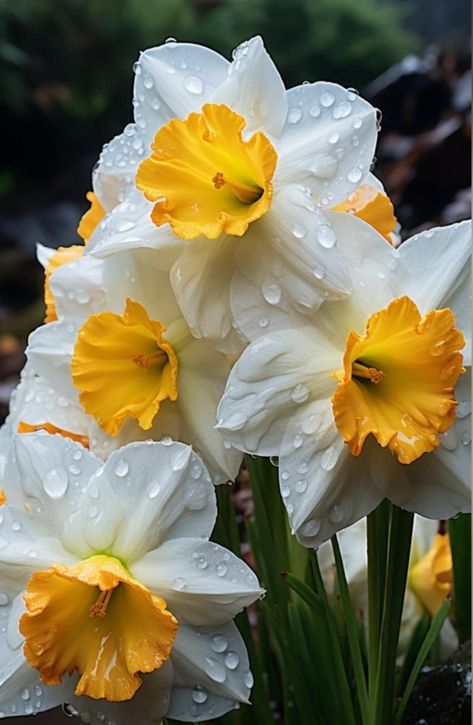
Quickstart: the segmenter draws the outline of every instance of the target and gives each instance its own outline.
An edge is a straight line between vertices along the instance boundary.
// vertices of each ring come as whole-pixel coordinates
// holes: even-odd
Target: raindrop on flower
[[[114,471],[115,470],[116,475],[122,478],[126,476],[128,474],[129,470],[129,466],[127,462],[123,459],[121,459],[116,463]]]
[[[358,118],[356,118],[353,122],[353,127],[358,130],[359,129],[361,128],[362,124],[362,120]]]
[[[319,280],[323,279],[324,275],[325,275],[325,271],[324,267],[320,266],[318,266],[313,269],[313,274],[315,278]]]
[[[215,652],[220,653],[225,652],[228,647],[228,641],[226,637],[220,634],[214,634],[211,639],[211,647]]]
[[[295,490],[299,493],[303,493],[307,490],[308,482],[306,479],[301,479],[296,482],[295,486]]]
[[[313,519],[304,523],[301,527],[300,531],[302,535],[311,538],[317,535],[321,527],[321,523],[319,519]]]
[[[339,523],[343,520],[344,514],[343,507],[339,504],[335,504],[330,511],[328,516],[329,520],[333,523]]]
[[[217,564],[215,569],[217,576],[222,577],[224,577],[227,573],[227,565],[222,562],[218,564]]]
[[[220,664],[213,658],[205,657],[204,659],[205,665],[204,670],[208,677],[217,683],[221,683],[225,682],[227,676],[224,667]]]
[[[446,450],[453,451],[457,449],[458,445],[458,438],[456,433],[453,427],[444,433],[440,435],[440,440],[441,444]]]
[[[24,701],[26,701],[30,699],[30,693],[28,689],[26,688],[24,689],[23,689],[20,695],[21,699]]]
[[[244,683],[247,688],[252,688],[254,683],[254,679],[252,674],[249,670],[244,676],[243,679]]]
[[[189,76],[185,78],[185,79],[183,84],[186,90],[191,93],[197,95],[201,94],[204,88],[204,85],[201,79],[195,76]]]
[[[161,485],[159,481],[155,480],[150,483],[148,491],[148,496],[151,500],[152,499],[159,495],[159,494],[161,490]]]
[[[289,110],[288,117],[288,123],[293,124],[295,124],[299,122],[299,121],[302,117],[302,113],[301,109],[297,108],[292,108]]]
[[[332,227],[326,224],[323,224],[317,227],[317,238],[322,247],[329,248],[333,247],[336,241],[336,235]]]
[[[59,469],[52,469],[46,473],[43,482],[43,487],[46,493],[52,498],[61,498],[66,493],[68,486],[68,477],[66,471],[61,468]]]
[[[319,117],[321,113],[321,110],[319,106],[317,105],[315,105],[310,108],[309,112],[312,117],[315,118]]]
[[[462,419],[470,415],[471,411],[471,404],[467,401],[461,401],[463,402],[459,402],[458,407],[457,405],[456,412],[457,418]]]
[[[267,317],[263,317],[259,319],[258,323],[261,328],[265,328],[267,327],[269,323],[269,319]]]
[[[352,104],[346,101],[344,101],[337,104],[333,109],[332,114],[334,119],[340,119],[349,116],[352,111]]]
[[[116,231],[119,232],[126,232],[131,230],[135,228],[136,227],[136,223],[130,220],[128,220],[124,219],[119,222],[116,227]]]
[[[325,108],[328,108],[332,106],[335,102],[335,98],[334,94],[329,91],[326,91],[321,94],[320,100],[320,104]]]
[[[186,583],[184,579],[180,577],[176,577],[173,581],[172,584],[172,588],[177,591],[181,591],[182,590],[186,587]]]
[[[331,133],[328,137],[328,142],[333,145],[339,142],[340,137],[338,133],[334,132],[335,133]]]
[[[201,704],[205,703],[208,698],[207,692],[206,692],[205,688],[197,684],[193,689],[192,693],[192,697],[193,701],[197,704]]]
[[[224,658],[224,663],[227,668],[231,670],[235,670],[238,666],[240,662],[239,656],[234,651],[228,651]]]
[[[281,299],[282,293],[281,287],[276,283],[271,283],[267,285],[263,284],[262,288],[262,292],[265,299],[269,304],[275,305],[279,303]]]
[[[300,224],[294,224],[292,231],[294,236],[299,239],[303,239],[306,235],[307,231],[306,231],[305,227]]]
[[[143,84],[146,89],[150,90],[153,86],[153,81],[151,77],[150,76],[146,76],[143,81]]]
[[[5,606],[9,603],[9,599],[7,595],[5,593],[1,592],[0,593],[0,606]]]
[[[353,167],[348,171],[347,176],[348,180],[352,183],[357,183],[362,179],[363,173],[361,169],[357,167]]]
[[[308,399],[310,392],[309,388],[306,385],[299,383],[292,389],[291,393],[291,397],[294,402],[299,403],[305,402]]]

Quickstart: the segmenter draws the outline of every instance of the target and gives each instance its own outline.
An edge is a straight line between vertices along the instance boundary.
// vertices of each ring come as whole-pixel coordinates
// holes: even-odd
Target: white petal
[[[59,320],[37,328],[29,337],[26,353],[29,363],[36,373],[43,377],[47,384],[53,385],[55,390],[68,400],[77,402],[78,396],[71,380],[70,361],[72,354],[78,327],[76,323],[63,320]]]
[[[309,547],[315,547],[327,540],[335,533],[364,517],[377,506],[383,497],[367,470],[366,451],[357,458],[350,454],[333,421],[330,399],[315,401],[303,407],[290,421],[285,434],[279,456],[279,476],[281,493],[288,512],[291,527],[302,544]]]
[[[204,337],[226,352],[238,351],[243,346],[235,342],[235,332],[232,326],[233,322],[229,299],[230,283],[235,267],[234,253],[235,237],[223,236],[214,240],[199,238],[187,243],[182,254],[171,271],[171,282],[184,316],[194,335],[199,338]]]
[[[125,199],[141,200],[142,196],[135,186],[134,181],[138,166],[144,159],[146,155],[146,146],[139,129],[133,124],[128,124],[123,133],[114,137],[111,141],[103,146],[98,163],[93,175],[93,182],[94,190],[105,212],[110,212]]]
[[[115,555],[130,562],[139,558],[147,552],[156,548],[166,540],[183,536],[207,537],[213,529],[216,513],[215,492],[209,475],[190,447],[169,440],[161,443],[152,442],[132,443],[112,454],[98,475],[89,485],[88,489],[98,492],[95,503],[99,512],[103,512],[108,505],[121,510],[122,520],[116,529],[114,539],[110,544]],[[112,500],[108,503],[109,492]]]
[[[49,261],[56,251],[54,248],[50,248],[37,243],[36,248],[36,255],[38,260],[45,269]]]
[[[457,324],[465,335],[467,345],[464,351],[465,360],[469,363],[471,358],[471,333],[470,326],[471,288],[471,221],[465,221],[457,224],[425,231],[404,242],[399,249],[400,259],[403,263],[402,280],[403,294],[407,294],[416,302],[423,313],[439,308],[450,307],[456,316]]]
[[[280,136],[286,118],[287,108],[287,102],[284,84],[276,67],[264,47],[262,39],[258,36],[248,41],[243,43],[234,51],[232,64],[228,68],[228,74],[226,78],[217,89],[212,99],[213,103],[224,103],[246,119],[245,131],[260,130],[276,137]]]
[[[366,518],[363,518],[338,532],[337,537],[343,561],[344,569],[348,584],[350,585],[361,578],[366,578],[367,562]],[[332,546],[330,542],[325,542],[319,549],[317,553],[320,567],[325,579],[330,584],[333,592],[334,578],[334,571],[335,563]]]
[[[370,468],[384,494],[400,507],[417,513],[427,518],[436,519],[450,518],[458,513],[471,512],[471,377],[469,373],[461,377],[456,389],[456,396],[459,401],[456,420],[451,428],[441,436],[441,446],[430,453],[426,453],[413,463],[406,465],[399,464],[388,451],[381,449],[378,445],[370,462]]]
[[[71,520],[77,510],[77,498],[78,490],[85,485],[101,463],[96,457],[78,443],[58,435],[50,435],[42,431],[36,433],[16,435],[13,440],[12,450],[6,465],[5,482],[8,504],[18,508],[17,517],[22,514],[22,526],[26,534],[36,535],[39,530],[43,536],[52,536],[66,543],[69,551],[76,551],[79,557],[83,552],[81,532],[73,527]],[[74,547],[74,534],[77,541]]]
[[[194,625],[214,625],[227,622],[244,608],[256,600],[263,592],[254,573],[244,562],[222,546],[200,539],[186,537],[167,541],[156,550],[149,553],[131,566],[133,576],[155,593],[165,599],[168,607],[178,619]]]
[[[68,711],[80,717],[80,721],[96,725],[101,725],[105,722],[120,725],[130,725],[130,723],[139,723],[139,725],[155,725],[160,722],[167,712],[169,705],[173,676],[173,668],[169,659],[162,667],[149,674],[140,674],[143,682],[131,700],[116,703],[101,699],[94,699],[84,696],[74,696],[74,690],[78,677],[74,674],[68,682],[64,683],[68,691],[62,699],[69,704]]]
[[[216,88],[226,77],[228,61],[217,53],[205,47],[188,43],[169,42],[158,47],[149,49],[142,53],[135,67],[134,103],[136,123],[146,143],[150,145],[158,129],[174,117],[185,118],[191,111],[199,111],[202,105],[210,100]]]
[[[230,371],[229,365],[224,355],[216,351],[204,341],[194,341],[179,352],[179,377],[178,382],[179,394],[178,403],[181,416],[181,439],[192,444],[204,461],[210,472],[215,483],[223,483],[236,478],[241,462],[241,454],[230,447],[226,447],[224,439],[219,431],[215,430],[217,419],[217,407]]]
[[[218,717],[233,708],[236,702],[247,702],[253,680],[249,668],[248,656],[244,642],[235,625],[231,622],[217,627],[208,627],[192,628],[182,624],[179,628],[171,655],[175,676],[168,716],[179,720],[190,721],[198,721]]]
[[[51,290],[54,296],[58,318],[67,317],[69,321],[79,324],[89,316],[102,310],[105,303],[105,293],[103,281],[103,266],[101,262],[90,255],[83,255],[81,258],[70,263],[63,265],[53,272],[50,279]]]
[[[327,395],[335,385],[329,373],[340,366],[340,354],[313,326],[296,330],[284,330],[258,338],[246,349],[232,370],[217,413],[219,429],[228,440],[241,450],[264,456],[279,455],[280,446],[291,416],[313,396]]]
[[[375,108],[355,94],[333,83],[318,82],[299,86],[288,91],[288,112],[286,124],[283,130],[278,150],[279,160],[274,184],[285,184],[297,181],[307,184],[318,201],[333,206],[345,199],[364,181],[370,169],[377,138]]]
[[[176,260],[183,248],[183,241],[175,235],[167,224],[159,227],[155,225],[150,216],[154,204],[147,202],[144,198],[132,202],[129,198],[114,209],[97,227],[87,246],[87,252],[99,257],[107,257],[122,252],[138,249],[149,249],[156,250],[160,253],[155,255],[153,266],[168,271]]]
[[[335,233],[327,219],[302,187],[290,184],[275,195],[269,212],[251,227],[248,234],[236,248],[238,268],[245,277],[260,284],[264,298],[271,304],[279,305],[284,292],[290,303],[305,313],[317,308],[326,299],[339,299],[345,297],[351,289],[351,282],[346,259],[338,247]]]

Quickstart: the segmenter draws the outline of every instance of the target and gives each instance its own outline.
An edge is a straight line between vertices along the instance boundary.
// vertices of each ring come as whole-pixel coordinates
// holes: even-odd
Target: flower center
[[[348,335],[342,369],[332,374],[340,382],[332,398],[333,413],[336,425],[354,455],[360,454],[367,436],[371,433],[380,445],[389,448],[401,463],[410,463],[439,445],[439,433],[446,431],[454,422],[456,403],[454,389],[460,374],[464,372],[461,350],[464,345],[463,335],[456,327],[452,312],[448,309],[431,311],[422,319],[419,311],[414,302],[406,296],[394,300],[385,308],[369,317],[363,337],[352,330]]]
[[[79,330],[71,362],[72,380],[79,393],[79,399],[84,408],[109,435],[117,435],[128,416],[136,419],[142,429],[149,430],[163,400],[169,399],[173,401],[178,397],[177,379],[178,363],[174,350],[164,337],[165,329],[161,322],[149,319],[145,309],[137,302],[127,299],[124,315],[107,312],[92,315]]]
[[[111,556],[95,555],[72,566],[54,565],[48,570],[35,572],[29,581],[25,595],[26,612],[20,619],[20,630],[25,639],[24,654],[30,665],[38,670],[42,680],[49,685],[60,683],[63,674],[77,671],[81,675],[74,694],[116,701],[129,700],[143,682],[139,673],[153,671],[162,666],[169,657],[178,626],[177,620],[166,608],[166,601],[153,595],[148,589],[132,578],[120,561]]]
[[[250,223],[261,217],[269,209],[272,193],[272,181],[277,161],[277,154],[269,140],[259,131],[246,140],[241,136],[246,120],[224,105],[204,104],[201,113],[191,113],[185,120],[173,119],[158,131],[152,145],[152,155],[140,165],[136,178],[136,185],[150,201],[156,202],[151,218],[159,226],[168,222],[176,234],[183,239],[192,239],[200,235],[213,239],[224,233],[240,236],[245,233]]]

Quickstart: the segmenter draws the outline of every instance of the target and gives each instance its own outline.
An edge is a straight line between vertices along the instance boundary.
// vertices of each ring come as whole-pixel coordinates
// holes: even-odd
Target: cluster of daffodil
[[[266,515],[266,540],[258,545],[258,520],[252,538],[258,573],[268,592],[268,640],[282,660],[292,647],[284,627],[296,627],[293,615],[280,614],[292,595],[322,608],[323,596],[295,577],[296,569],[311,564],[316,589],[325,578],[327,592],[335,591],[332,553],[325,542],[343,529],[334,563],[342,552],[353,600],[359,583],[370,577],[363,549],[365,518],[384,500],[437,521],[469,510],[469,224],[427,231],[399,245],[393,207],[371,170],[377,134],[377,112],[356,93],[329,82],[307,83],[287,91],[259,37],[239,46],[230,62],[208,48],[172,41],[143,53],[135,66],[134,121],[104,148],[93,174],[91,206],[78,227],[84,244],[53,250],[40,246],[38,256],[45,270],[45,323],[30,335],[26,364],[1,435],[0,615],[1,619],[0,716],[32,714],[68,702],[68,713],[88,723],[157,723],[164,717],[187,721],[211,720],[248,701],[253,682],[247,651],[257,678],[253,698],[262,708],[251,722],[271,722],[266,671],[248,626],[243,640],[232,618],[264,594],[256,575],[235,553],[210,540],[217,514],[215,485],[235,480],[246,452],[258,510]],[[451,585],[452,562],[447,538],[432,522],[410,561],[410,610],[437,612]],[[285,688],[286,722],[315,722],[295,681]],[[279,491],[258,486],[258,462],[251,456],[278,458]],[[275,581],[265,549],[288,550],[288,581]],[[352,649],[360,716],[368,723],[367,693]],[[364,585],[356,609],[368,610]],[[379,720],[380,681],[372,722]]]

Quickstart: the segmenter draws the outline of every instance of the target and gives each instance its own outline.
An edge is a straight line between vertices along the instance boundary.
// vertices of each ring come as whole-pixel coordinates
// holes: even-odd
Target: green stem
[[[363,721],[366,721],[368,714],[368,699],[366,679],[360,647],[360,642],[357,623],[352,606],[342,558],[336,534],[331,539],[335,561],[338,585],[342,602],[346,629],[354,673],[359,703]]]
[[[378,667],[378,660],[379,640],[385,582],[389,520],[389,502],[385,499],[367,518],[368,583],[368,617],[369,637],[368,650],[369,672],[369,690],[371,699],[375,685],[376,675]]]
[[[395,674],[397,650],[407,577],[413,525],[413,514],[398,508],[390,503],[389,532],[385,583],[377,662],[377,670],[374,678],[375,686],[374,692],[370,692],[370,725],[389,725],[393,720],[393,712],[395,689]]]
[[[449,520],[448,525],[453,563],[453,598],[454,610],[459,639],[461,644],[471,637],[471,518],[470,514],[461,514],[457,518]]]

